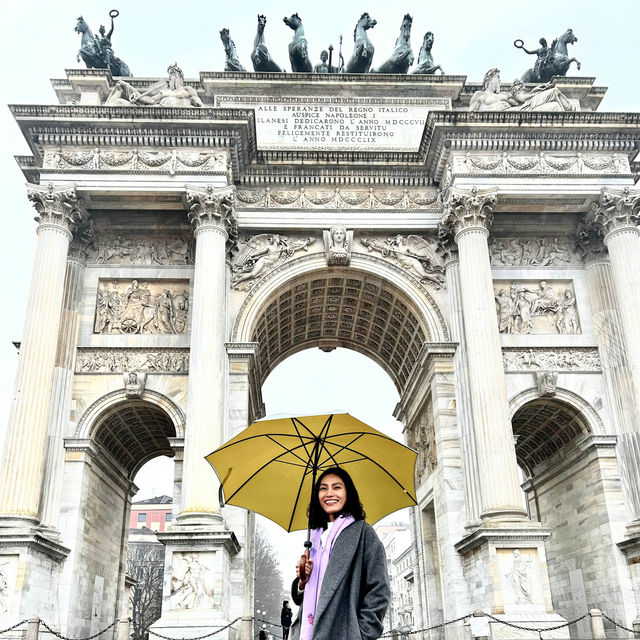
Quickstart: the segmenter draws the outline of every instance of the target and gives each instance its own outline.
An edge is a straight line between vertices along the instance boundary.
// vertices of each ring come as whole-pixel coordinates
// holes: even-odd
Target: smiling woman
[[[384,548],[371,526],[364,521],[365,515],[357,490],[349,474],[338,466],[324,470],[319,477],[313,490],[309,506],[309,519],[313,530],[311,536],[312,546],[301,558],[296,567],[297,576],[292,585],[292,598],[301,609],[292,627],[292,640],[327,640],[331,638],[361,638],[371,640],[380,637],[390,596]]]

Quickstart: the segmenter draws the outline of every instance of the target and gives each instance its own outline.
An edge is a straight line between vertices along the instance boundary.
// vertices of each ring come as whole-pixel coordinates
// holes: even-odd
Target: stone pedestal
[[[218,525],[175,525],[165,532],[157,534],[159,539],[165,546],[165,571],[162,610],[162,616],[153,626],[154,631],[173,637],[192,637],[209,633],[217,627],[223,627],[242,614],[232,612],[233,588],[231,576],[234,556],[240,552],[240,545],[234,533],[228,529],[221,517]],[[223,640],[235,640],[240,638],[239,631],[229,630],[216,635]],[[236,626],[240,630],[240,622]]]

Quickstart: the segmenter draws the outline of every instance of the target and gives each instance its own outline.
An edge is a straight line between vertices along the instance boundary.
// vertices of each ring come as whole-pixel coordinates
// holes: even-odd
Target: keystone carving
[[[473,186],[470,190],[451,189],[445,204],[442,222],[450,228],[455,239],[463,230],[481,227],[488,230],[493,222],[493,209],[497,202],[497,189],[481,190]]]
[[[230,249],[234,248],[237,242],[238,232],[237,220],[234,209],[234,187],[227,187],[217,188],[210,185],[203,187],[194,187],[186,185],[186,199],[190,207],[188,215],[189,220],[196,230],[203,225],[209,225],[218,226],[226,232],[228,237],[227,244]]]
[[[329,230],[323,230],[323,238],[326,258],[328,266],[337,265],[348,266],[350,262],[353,243],[353,230],[347,230],[345,226],[340,224],[332,226]]]
[[[28,186],[28,199],[32,201],[37,213],[34,219],[41,225],[50,224],[62,227],[72,234],[86,220],[87,216],[83,201],[78,197],[75,186],[57,187],[50,183],[45,186]]]
[[[128,371],[123,373],[125,388],[125,394],[128,399],[136,399],[141,397],[145,389],[147,373],[138,371]]]

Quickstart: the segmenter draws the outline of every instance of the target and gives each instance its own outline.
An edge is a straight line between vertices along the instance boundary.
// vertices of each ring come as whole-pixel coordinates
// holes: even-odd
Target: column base
[[[464,556],[465,575],[473,605],[505,622],[525,627],[548,628],[563,624],[566,620],[554,612],[551,597],[544,542],[552,533],[539,523],[521,518],[486,520],[456,544],[455,549]],[[528,632],[510,627],[500,622],[491,621],[491,635],[495,638],[538,638],[537,632]],[[569,638],[568,626],[545,634],[545,638]],[[589,624],[587,619],[586,624],[587,635],[579,637],[588,637]]]
[[[63,561],[71,551],[60,544],[59,540],[49,538],[32,525],[26,527],[21,519],[12,518],[13,526],[9,528],[4,518],[0,530],[0,571],[6,583],[7,600],[0,612],[0,627],[4,627],[4,621],[14,623],[18,620],[35,615],[53,624],[60,619],[57,599],[51,596],[58,591]]]
[[[231,579],[231,569],[233,557],[240,552],[240,545],[233,531],[227,529],[222,516],[216,516],[216,524],[202,524],[202,518],[189,518],[190,525],[183,519],[165,531],[157,534],[158,539],[165,545],[165,570],[162,611],[162,617],[151,626],[155,632],[178,638],[204,635],[218,628],[225,626],[241,614],[233,612],[234,585]],[[226,630],[215,636],[221,640],[235,640],[239,637],[240,621],[232,629]]]
[[[224,525],[224,519],[222,515],[218,513],[200,512],[182,512],[177,517],[174,527],[185,526],[196,526],[219,527]]]

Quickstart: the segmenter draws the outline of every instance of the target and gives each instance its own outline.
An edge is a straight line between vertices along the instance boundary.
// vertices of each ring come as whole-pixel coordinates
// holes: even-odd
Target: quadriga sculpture
[[[440,65],[435,65],[431,53],[434,40],[434,35],[432,31],[427,31],[424,37],[422,47],[419,53],[417,67],[411,72],[414,74],[434,74],[438,69],[444,75],[444,71]]]
[[[220,32],[220,37],[224,47],[226,56],[225,71],[237,71],[242,72],[246,70],[240,62],[236,51],[235,44],[230,37],[228,28],[223,28]]]
[[[285,24],[295,31],[294,36],[288,47],[292,72],[304,72],[311,73],[313,69],[311,61],[308,54],[308,44],[305,36],[301,18],[297,13],[283,19]]]
[[[115,55],[112,48],[111,37],[114,30],[114,18],[120,14],[114,9],[109,12],[111,27],[107,34],[104,25],[100,25],[99,36],[92,34],[88,25],[81,15],[78,19],[74,30],[81,35],[81,47],[77,55],[77,61],[83,60],[87,68],[108,69],[113,76],[123,76],[128,77],[132,75],[128,65]]]
[[[354,30],[354,51],[344,71],[348,73],[367,73],[371,67],[374,51],[374,47],[368,38],[367,34],[367,30],[374,27],[378,23],[373,19],[365,11],[358,21]]]
[[[396,41],[395,48],[390,58],[379,67],[371,72],[373,73],[406,74],[409,68],[414,62],[414,56],[411,48],[410,39],[410,35],[412,23],[412,18],[409,14],[405,14],[401,26],[399,35]]]
[[[251,57],[254,70],[262,72],[281,72],[284,70],[273,61],[271,57],[264,41],[264,30],[267,20],[265,15],[258,15],[258,23],[256,36],[254,42],[254,48]]]

